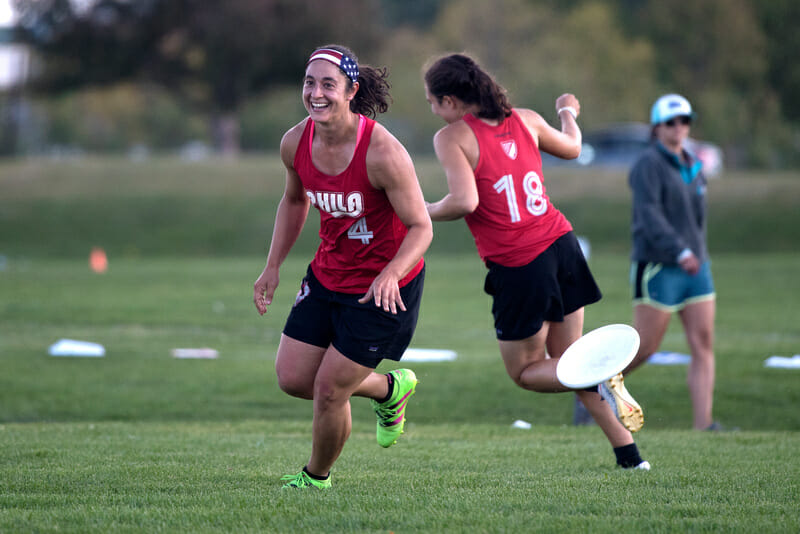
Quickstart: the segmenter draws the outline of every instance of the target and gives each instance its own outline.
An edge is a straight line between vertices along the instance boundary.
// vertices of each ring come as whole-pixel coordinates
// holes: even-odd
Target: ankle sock
[[[304,466],[303,471],[304,472],[310,477],[315,480],[325,480],[329,478],[330,474],[329,472],[327,476],[322,477],[314,474],[308,471],[307,466]]]
[[[635,467],[644,461],[641,457],[637,447],[635,443],[634,443],[620,447],[613,448],[616,458],[617,464],[623,468],[628,468]]]
[[[377,399],[377,403],[384,403],[388,401],[392,397],[394,390],[394,379],[392,374],[388,373],[386,374],[388,385],[388,391],[387,396],[382,399]]]

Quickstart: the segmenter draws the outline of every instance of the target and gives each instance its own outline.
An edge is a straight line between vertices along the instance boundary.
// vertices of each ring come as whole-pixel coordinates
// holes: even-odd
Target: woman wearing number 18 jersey
[[[446,175],[449,192],[440,201],[428,204],[428,211],[434,222],[464,218],[475,240],[478,252],[488,269],[484,289],[493,299],[492,311],[501,355],[509,376],[523,389],[548,393],[572,391],[557,380],[556,363],[567,347],[582,336],[584,307],[602,298],[567,219],[552,205],[546,193],[542,173],[540,149],[561,158],[575,158],[580,154],[581,134],[576,119],[581,108],[576,97],[566,93],[555,101],[562,130],[551,128],[539,114],[529,109],[511,107],[502,88],[468,56],[456,54],[437,59],[425,72],[426,97],[433,113],[448,123],[434,136],[434,148]],[[650,469],[650,465],[642,459],[631,434],[643,426],[643,412],[624,387],[621,374],[597,386],[575,392],[609,440],[615,452],[617,464],[624,468]]]

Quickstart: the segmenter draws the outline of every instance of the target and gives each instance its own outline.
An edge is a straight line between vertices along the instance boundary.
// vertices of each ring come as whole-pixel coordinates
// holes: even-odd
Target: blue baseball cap
[[[679,116],[688,116],[693,118],[694,114],[691,106],[688,100],[682,96],[677,94],[668,94],[662,96],[656,100],[651,110],[651,125],[654,126],[662,123]]]

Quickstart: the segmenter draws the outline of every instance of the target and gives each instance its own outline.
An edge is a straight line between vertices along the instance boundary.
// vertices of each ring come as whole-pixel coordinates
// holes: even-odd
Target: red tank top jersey
[[[349,166],[336,177],[322,173],[314,166],[311,155],[314,127],[313,121],[308,119],[296,152],[294,164],[307,196],[320,213],[320,244],[311,265],[314,276],[329,290],[352,294],[365,293],[375,278],[394,257],[408,231],[393,209],[384,191],[374,188],[369,181],[366,166],[366,155],[375,121],[361,115],[355,152]],[[402,288],[422,270],[425,260],[421,260],[398,284]]]
[[[515,267],[528,264],[560,237],[571,230],[572,226],[563,214],[550,203],[543,181],[541,155],[529,131],[516,111],[512,111],[512,115],[496,126],[489,125],[469,113],[463,117],[474,133],[479,143],[479,161],[474,172],[479,196],[478,208],[464,218],[474,238],[480,257],[486,262],[490,261],[504,266]]]

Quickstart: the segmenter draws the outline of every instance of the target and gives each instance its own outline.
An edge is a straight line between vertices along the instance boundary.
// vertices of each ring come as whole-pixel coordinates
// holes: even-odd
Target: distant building
[[[0,157],[29,151],[36,143],[38,130],[33,119],[31,107],[24,97],[21,89],[32,74],[32,54],[28,47],[16,41],[15,32],[16,17],[8,0],[0,0]]]
[[[27,80],[31,73],[31,55],[27,46],[10,42],[5,40],[5,34],[12,33],[6,28],[0,28],[0,91],[6,91],[20,86]]]

